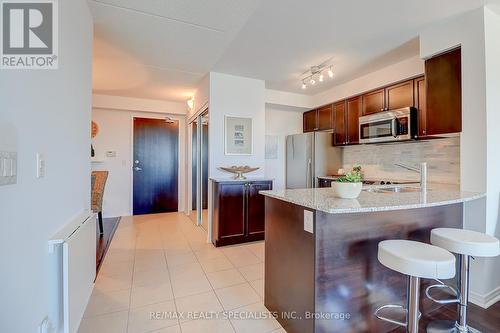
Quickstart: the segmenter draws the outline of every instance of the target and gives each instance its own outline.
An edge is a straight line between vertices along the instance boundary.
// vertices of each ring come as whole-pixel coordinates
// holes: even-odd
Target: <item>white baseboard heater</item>
[[[96,270],[96,217],[93,213],[86,211],[79,214],[60,230],[49,242],[49,252],[52,258],[52,282],[51,289],[55,295],[53,303],[55,310],[51,317],[56,332],[76,333],[78,329],[93,288]]]

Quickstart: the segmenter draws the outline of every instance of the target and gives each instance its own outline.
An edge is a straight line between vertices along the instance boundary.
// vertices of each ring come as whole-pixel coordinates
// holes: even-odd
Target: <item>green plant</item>
[[[337,182],[352,183],[362,182],[363,178],[362,172],[361,170],[361,166],[357,165],[355,165],[351,171],[350,171],[345,175],[341,177],[336,180]]]

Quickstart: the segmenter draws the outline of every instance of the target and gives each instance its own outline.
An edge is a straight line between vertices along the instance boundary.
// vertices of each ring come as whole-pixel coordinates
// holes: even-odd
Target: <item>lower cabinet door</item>
[[[224,239],[237,237],[235,238],[243,237],[245,234],[245,198],[246,186],[242,183],[238,183],[234,184],[219,184],[219,214],[218,237],[220,241],[224,241]]]
[[[251,240],[264,239],[265,225],[265,197],[259,193],[259,191],[268,190],[272,189],[272,182],[256,182],[254,183],[248,183],[247,190],[248,190],[247,195],[247,232],[248,236]]]

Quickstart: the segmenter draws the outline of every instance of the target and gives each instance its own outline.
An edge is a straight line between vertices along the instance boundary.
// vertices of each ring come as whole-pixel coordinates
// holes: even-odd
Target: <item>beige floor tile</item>
[[[168,328],[163,328],[159,330],[156,330],[148,332],[149,333],[181,333],[181,329],[179,325],[175,325],[177,326],[166,327]]]
[[[159,303],[136,308],[131,308],[129,314],[128,333],[139,333],[148,332],[159,329],[178,325],[178,321],[176,317],[176,309],[173,301],[169,301],[165,302]]]
[[[131,294],[131,307],[137,307],[161,302],[171,300],[173,299],[173,295],[172,288],[170,283],[165,283],[161,284],[153,284],[145,286],[136,287],[132,289]]]
[[[199,260],[199,261],[205,273],[215,272],[223,270],[227,270],[233,268],[235,268],[234,267],[230,261],[224,256],[225,257],[217,258],[218,259]]]
[[[232,311],[238,312],[244,315],[239,317],[234,317],[231,321],[237,333],[265,333],[270,332],[277,329],[281,327],[277,320],[273,318],[270,312],[260,303],[252,304]],[[244,318],[246,312],[248,314],[248,318]]]
[[[245,279],[237,269],[229,269],[231,270],[220,271],[208,273],[206,274],[211,284],[214,289],[218,289],[235,285],[240,284],[245,282]]]
[[[95,283],[94,288],[102,292],[107,292],[124,290],[131,289],[132,285],[132,276],[107,276],[99,274],[97,278]]]
[[[99,275],[112,277],[114,276],[127,277],[132,276],[134,262],[114,262],[105,260],[99,271]]]
[[[181,323],[182,332],[185,333],[233,333],[235,332],[229,320],[217,319],[210,320],[198,319],[200,320],[195,320],[187,322]]]
[[[202,275],[205,275],[203,270],[201,266],[198,262],[194,262],[196,263],[191,263],[183,265],[174,266],[169,268],[170,276],[172,280],[187,279],[195,279]]]
[[[122,311],[89,318],[83,318],[77,333],[122,333],[126,332],[127,328],[128,316],[128,311]]]
[[[196,263],[198,262],[196,257],[193,252],[191,252],[181,255],[179,255],[167,256],[167,263],[169,268],[181,265],[184,265],[192,263]]]
[[[254,280],[249,282],[252,287],[257,293],[261,298],[263,301],[265,292],[264,285],[264,279],[260,279],[258,280]]]
[[[210,245],[208,248],[196,251],[195,252],[196,257],[201,261],[215,259],[225,258],[225,257],[224,253],[219,249],[212,246],[214,245]]]
[[[211,286],[205,275],[200,275],[195,278],[185,279],[172,279],[172,285],[173,291],[175,298],[193,295],[199,294],[205,292],[212,290]]]
[[[170,283],[169,273],[165,266],[160,268],[152,270],[135,272],[133,275],[132,285],[133,289],[135,287],[165,283]]]
[[[261,260],[257,257],[249,250],[245,248],[233,248],[232,250],[228,251],[225,253],[228,258],[235,267],[241,267],[251,265],[253,265],[261,262]]]
[[[146,259],[136,260],[134,266],[134,272],[145,271],[162,269],[167,267],[166,264],[166,260],[162,253],[162,257],[153,257]]]
[[[103,292],[97,289],[94,289],[91,296],[86,308],[84,316],[89,317],[115,312],[126,310],[129,308],[130,298],[130,289],[128,290],[108,292]]]
[[[260,264],[251,265],[238,268],[241,273],[247,281],[251,281],[261,279],[265,278],[264,277],[264,263],[258,263]]]
[[[214,290],[216,293],[221,303],[225,310],[229,310],[233,309],[254,303],[260,301],[260,297],[248,283],[237,285],[221,289]]]
[[[180,321],[183,322],[195,319],[205,314],[208,316],[221,312],[223,309],[216,295],[213,291],[209,292],[185,297],[177,298],[175,302],[180,316]]]

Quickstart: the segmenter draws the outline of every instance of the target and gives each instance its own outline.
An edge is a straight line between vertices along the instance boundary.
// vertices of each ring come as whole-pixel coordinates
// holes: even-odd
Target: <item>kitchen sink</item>
[[[392,187],[373,188],[369,188],[365,189],[366,192],[379,193],[398,193],[417,192],[421,192],[421,188],[419,187],[399,186],[390,186]]]

